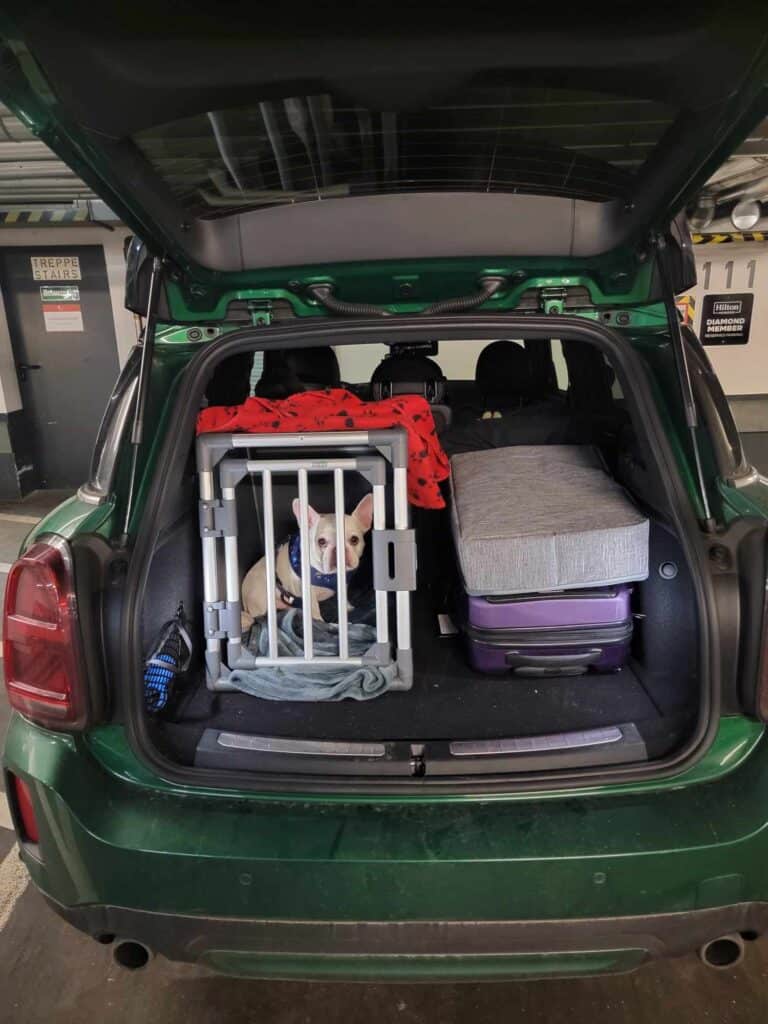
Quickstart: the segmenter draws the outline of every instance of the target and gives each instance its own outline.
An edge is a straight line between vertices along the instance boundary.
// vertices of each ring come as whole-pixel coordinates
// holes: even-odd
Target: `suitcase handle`
[[[577,667],[588,666],[594,663],[603,653],[602,648],[592,648],[582,652],[569,654],[528,654],[515,650],[508,652],[505,659],[508,667],[513,668],[530,668],[535,669]]]

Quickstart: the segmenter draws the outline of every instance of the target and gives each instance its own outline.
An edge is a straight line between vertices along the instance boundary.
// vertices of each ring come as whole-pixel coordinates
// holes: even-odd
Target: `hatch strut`
[[[657,241],[658,261],[663,287],[664,301],[670,332],[671,341],[684,405],[686,424],[690,435],[703,514],[702,527],[709,533],[715,532],[715,523],[711,515],[704,476],[697,433],[698,425],[698,414],[695,400],[682,330],[664,250],[666,246],[663,238],[659,237]]]
[[[134,503],[139,450],[143,439],[145,415],[150,382],[157,316],[157,307],[162,278],[163,266],[161,259],[153,257],[145,321],[142,339],[142,350],[134,415],[131,436],[132,453],[121,547],[127,547],[129,532],[129,525]]]

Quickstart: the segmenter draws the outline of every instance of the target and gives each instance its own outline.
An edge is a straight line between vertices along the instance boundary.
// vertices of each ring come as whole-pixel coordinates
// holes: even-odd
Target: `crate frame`
[[[207,688],[217,691],[237,689],[228,679],[232,669],[256,669],[260,666],[288,667],[298,671],[370,665],[397,667],[390,689],[409,690],[414,679],[411,634],[411,593],[416,587],[416,548],[407,495],[408,439],[402,427],[367,431],[236,434],[215,433],[199,435],[196,446],[204,594],[203,611]],[[353,472],[362,475],[373,487],[373,522],[368,541],[372,546],[377,639],[362,656],[349,656],[346,565],[336,561],[339,640],[338,656],[315,655],[313,644],[309,553],[308,498],[310,473],[333,473],[337,551],[344,550],[344,473]],[[298,487],[304,657],[281,656],[277,652],[277,586],[267,587],[268,656],[256,656],[243,648],[241,624],[241,592],[235,487],[247,476],[261,476],[264,543],[267,579],[276,580],[276,554],[272,482],[274,475],[295,474]],[[393,527],[387,527],[387,461],[392,465]],[[396,647],[390,634],[389,595],[395,593]],[[270,458],[273,450],[304,449],[302,456]],[[260,454],[258,458],[230,458],[229,453],[245,448]],[[219,568],[224,563],[223,587]]]

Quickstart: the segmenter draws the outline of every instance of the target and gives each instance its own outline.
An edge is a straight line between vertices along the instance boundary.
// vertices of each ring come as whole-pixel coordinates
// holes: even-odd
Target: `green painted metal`
[[[729,522],[744,516],[756,516],[768,519],[768,485],[762,477],[751,482],[737,487],[728,484],[720,478],[718,482],[718,488],[723,500],[724,508],[727,513],[726,517]]]
[[[24,854],[35,884],[65,905],[108,904],[167,913],[310,920],[488,920],[581,918],[684,911],[733,902],[768,899],[768,803],[768,748],[763,740],[733,756],[726,775],[695,785],[674,784],[648,792],[563,795],[558,799],[414,801],[305,800],[302,796],[270,800],[225,793],[170,793],[107,769],[90,742],[37,729],[17,715],[11,721],[6,750],[6,766],[29,781],[40,828],[42,859]]]
[[[216,340],[225,334],[240,328],[243,324],[231,323],[222,323],[217,325],[206,324],[205,326],[180,326],[176,324],[162,324],[156,328],[155,345],[195,345]]]
[[[644,333],[658,333],[659,327],[666,324],[665,312],[661,303],[620,308],[592,306],[568,311],[568,315],[605,323],[623,332]],[[191,317],[186,311],[183,324],[172,323],[162,324],[157,330],[156,345],[180,344],[184,345],[210,342],[245,326],[242,321],[217,320],[214,315]],[[263,289],[245,289],[225,294],[217,307],[216,313],[226,318],[229,303],[245,301],[243,298],[265,293]],[[295,316],[328,317],[327,311],[296,303]],[[542,300],[543,312],[554,315],[563,312],[562,303],[558,303],[558,309],[552,308],[550,300]],[[274,291],[270,301],[280,301],[280,292]],[[505,306],[503,311],[514,312],[518,306]]]
[[[114,509],[113,499],[97,506],[73,496],[48,513],[30,532],[24,542],[24,547],[28,547],[37,537],[49,533],[57,534],[68,540],[78,534],[98,534],[109,540],[114,531],[113,513]]]
[[[179,323],[214,322],[226,320],[228,307],[232,302],[279,301],[288,304],[296,317],[327,317],[327,311],[306,293],[308,284],[332,283],[345,301],[377,303],[391,313],[406,315],[420,312],[428,303],[475,292],[479,278],[488,275],[502,275],[510,283],[481,307],[494,312],[516,309],[524,292],[579,287],[587,289],[592,307],[616,309],[639,306],[647,301],[652,281],[652,265],[630,253],[616,253],[583,261],[539,257],[516,260],[445,259],[384,261],[355,264],[329,264],[319,275],[317,265],[232,273],[196,273],[193,281],[180,277],[167,283],[170,312]],[[404,296],[403,281],[408,285]]]

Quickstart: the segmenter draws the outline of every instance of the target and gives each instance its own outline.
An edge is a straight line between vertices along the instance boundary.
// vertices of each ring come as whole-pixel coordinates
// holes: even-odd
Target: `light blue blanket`
[[[383,668],[372,665],[347,667],[289,666],[282,668],[263,666],[252,669],[235,669],[227,679],[244,693],[263,699],[289,701],[338,701],[344,699],[369,700],[389,690],[396,673],[395,664]],[[302,614],[298,608],[278,614],[278,655],[283,656],[303,656]],[[338,624],[313,620],[313,648],[318,655],[336,655],[338,651]],[[349,627],[349,656],[362,656],[376,640],[376,630],[372,625],[350,622]],[[268,634],[266,620],[260,619],[254,622],[246,642],[247,649],[256,656],[266,656],[268,649]]]

